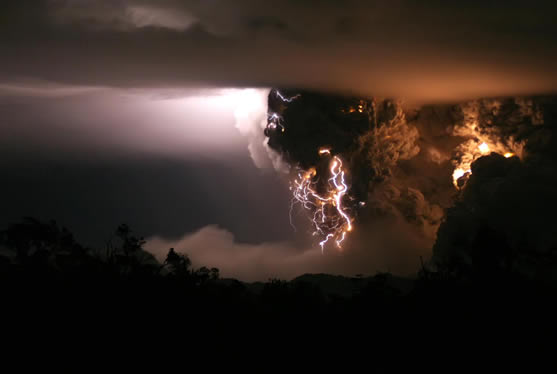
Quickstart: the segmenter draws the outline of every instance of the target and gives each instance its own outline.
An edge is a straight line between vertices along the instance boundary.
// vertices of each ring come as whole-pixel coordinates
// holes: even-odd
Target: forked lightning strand
[[[348,214],[343,205],[343,199],[346,195],[348,188],[345,178],[342,161],[338,156],[333,156],[330,165],[329,171],[331,176],[327,181],[325,194],[319,194],[317,191],[317,173],[315,168],[311,168],[306,171],[300,171],[291,188],[293,192],[292,205],[298,203],[311,213],[313,226],[315,230],[313,234],[322,238],[319,243],[322,252],[326,243],[332,238],[340,249],[346,237],[346,234],[352,230],[352,219]],[[319,156],[331,155],[330,149],[320,149]]]
[[[279,90],[275,90],[275,92],[276,96],[280,98],[283,102],[287,102],[289,103],[301,96],[300,94],[294,95],[296,96],[289,97],[285,97],[285,96],[281,94]]]
[[[281,115],[275,112],[273,112],[268,116],[268,120],[267,129],[275,130],[279,128],[281,132],[285,132],[285,128],[283,124],[283,119]],[[290,103],[301,96],[300,94],[290,97],[286,97],[279,92],[278,90],[274,90],[276,96],[286,103]]]

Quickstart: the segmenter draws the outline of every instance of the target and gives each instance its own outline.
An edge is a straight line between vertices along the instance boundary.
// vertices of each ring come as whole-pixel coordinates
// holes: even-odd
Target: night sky
[[[0,223],[1,227],[27,216],[56,221],[70,229],[86,246],[103,246],[118,224],[125,223],[149,241],[145,247],[161,260],[170,246],[191,256],[193,263],[220,267],[222,275],[248,280],[263,280],[275,276],[290,278],[310,271],[351,275],[390,271],[407,276],[420,267],[420,257],[452,258],[447,248],[456,246],[463,253],[485,223],[508,235],[508,246],[546,251],[557,248],[555,212],[555,145],[557,68],[557,30],[555,1],[466,1],[458,5],[443,1],[243,1],[37,0],[7,0],[0,5]],[[349,167],[353,191],[365,205],[358,214],[352,239],[343,250],[321,251],[311,235],[309,222],[295,212],[295,231],[289,222],[292,170],[316,164],[318,146],[334,145]],[[347,131],[343,116],[358,99],[377,98],[376,126],[383,126],[381,136],[361,130]],[[270,111],[282,113],[286,135],[264,133]],[[273,87],[299,98],[284,106]],[[459,168],[468,173],[455,188],[452,175]],[[478,151],[480,143],[489,144],[490,152]]]

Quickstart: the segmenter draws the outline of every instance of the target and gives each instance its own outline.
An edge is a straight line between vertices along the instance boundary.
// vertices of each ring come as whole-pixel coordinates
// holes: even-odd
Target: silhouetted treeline
[[[208,333],[231,331],[241,336],[249,331],[268,336],[284,336],[287,331],[303,331],[314,338],[318,336],[355,334],[382,344],[409,344],[400,340],[400,336],[414,336],[416,346],[421,339],[435,339],[438,343],[444,341],[475,339],[477,345],[488,344],[475,334],[490,332],[505,344],[518,333],[529,337],[541,332],[553,337],[557,308],[553,305],[556,295],[554,285],[527,278],[514,271],[506,262],[490,258],[480,261],[476,267],[442,268],[433,271],[424,266],[414,279],[402,279],[386,273],[373,276],[337,277],[330,275],[305,275],[288,282],[276,278],[263,283],[248,284],[232,279],[222,279],[217,268],[193,268],[189,257],[170,248],[163,264],[143,249],[144,239],[134,235],[128,226],[120,225],[104,248],[92,249],[79,245],[69,231],[53,222],[46,223],[28,218],[3,230],[0,235],[0,287],[2,295],[4,321],[17,321],[24,327],[55,334],[59,328],[79,329],[79,333],[112,330],[128,334],[149,333],[156,331],[176,332],[178,338],[192,329],[205,329],[201,336],[208,340]],[[494,245],[493,233],[485,232],[490,245]],[[502,250],[503,261],[508,254]]]

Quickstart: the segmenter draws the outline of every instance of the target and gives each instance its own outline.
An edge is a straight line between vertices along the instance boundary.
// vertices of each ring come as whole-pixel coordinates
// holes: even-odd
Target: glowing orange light
[[[458,187],[458,179],[465,175],[467,173],[471,173],[471,170],[465,170],[460,168],[456,168],[458,169],[455,169],[452,176],[453,178],[453,185],[454,183],[455,187]]]
[[[500,154],[507,158],[515,156],[522,157],[525,144],[525,141],[519,142],[511,136],[507,137],[494,131],[489,128],[483,128],[480,123],[479,118],[480,114],[478,104],[472,101],[463,108],[463,112],[466,118],[464,122],[456,126],[453,130],[453,135],[460,136],[468,139],[456,147],[455,157],[452,162],[454,169],[452,177],[455,187],[460,188],[464,188],[464,183],[457,183],[458,179],[465,175],[472,174],[471,170],[472,164],[479,158],[494,153]]]
[[[483,142],[485,143],[481,143],[478,148],[480,151],[480,152],[484,154],[489,152],[490,150],[490,149],[487,143]]]

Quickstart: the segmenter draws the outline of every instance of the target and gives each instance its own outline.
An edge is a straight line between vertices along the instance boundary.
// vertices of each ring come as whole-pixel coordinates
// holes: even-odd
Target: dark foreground
[[[287,355],[316,350],[325,355],[346,351],[361,358],[387,351],[393,353],[411,352],[434,359],[439,355],[455,355],[465,362],[486,357],[507,365],[532,354],[539,358],[548,357],[554,346],[556,313],[554,285],[497,267],[490,270],[484,267],[459,274],[422,269],[414,279],[401,279],[388,274],[378,274],[372,277],[347,278],[328,275],[304,275],[289,282],[277,280],[256,284],[247,284],[231,279],[220,279],[217,269],[193,269],[188,258],[170,250],[164,265],[142,250],[143,240],[133,236],[127,226],[121,226],[102,252],[81,247],[68,231],[51,222],[47,224],[29,219],[2,232],[2,256],[0,260],[0,280],[4,340],[21,352],[36,348],[60,356],[96,352],[104,358],[123,349],[132,349],[137,353],[167,345],[185,350],[188,345],[207,350],[260,349],[270,354]],[[412,364],[400,359],[392,364]]]

